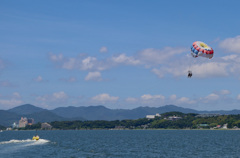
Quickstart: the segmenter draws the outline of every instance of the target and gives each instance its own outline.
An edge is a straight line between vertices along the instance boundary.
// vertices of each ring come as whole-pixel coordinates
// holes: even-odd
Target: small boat
[[[32,140],[37,140],[35,141],[39,140],[39,136],[37,135],[35,136],[33,136]]]

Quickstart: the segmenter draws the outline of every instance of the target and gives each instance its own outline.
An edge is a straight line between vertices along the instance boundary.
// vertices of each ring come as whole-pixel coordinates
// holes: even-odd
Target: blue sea
[[[52,131],[38,131],[41,140],[37,141],[30,140],[37,133],[34,131],[6,131],[0,132],[0,158],[35,158],[46,157],[69,158],[111,158],[120,157],[133,158],[137,157],[150,158],[209,158],[217,157],[228,158],[240,158],[240,131],[236,130],[56,130]]]

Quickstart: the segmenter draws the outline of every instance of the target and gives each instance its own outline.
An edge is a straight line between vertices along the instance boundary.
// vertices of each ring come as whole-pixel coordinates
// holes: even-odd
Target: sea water
[[[48,157],[71,158],[83,158],[87,157],[106,158],[123,157],[130,158],[134,157],[153,158],[162,158],[166,157],[173,158],[194,158],[209,157],[236,158],[240,157],[240,131],[236,130],[57,130],[53,131],[38,131],[41,140],[37,141],[30,140],[37,133],[34,131],[5,131],[0,133],[0,158],[33,158]]]

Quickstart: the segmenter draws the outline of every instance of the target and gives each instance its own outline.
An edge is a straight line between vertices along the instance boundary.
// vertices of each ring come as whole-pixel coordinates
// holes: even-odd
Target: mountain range
[[[6,126],[10,126],[14,122],[18,122],[21,117],[33,118],[37,122],[46,122],[59,121],[82,120],[114,120],[133,119],[137,119],[146,117],[146,115],[154,115],[157,113],[161,114],[167,112],[176,111],[184,113],[196,113],[200,114],[204,113],[227,114],[240,114],[240,110],[222,111],[224,110],[218,111],[199,111],[187,108],[184,108],[173,105],[168,105],[160,107],[140,107],[133,109],[110,109],[105,107],[101,105],[97,106],[92,106],[84,107],[86,106],[76,107],[71,106],[67,107],[61,107],[51,110],[44,109],[30,104],[26,104],[7,110],[0,110],[0,125]]]

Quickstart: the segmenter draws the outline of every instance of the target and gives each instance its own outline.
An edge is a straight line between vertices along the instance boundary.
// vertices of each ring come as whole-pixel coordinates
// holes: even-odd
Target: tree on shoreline
[[[204,117],[196,117],[199,115],[191,113],[186,114],[179,112],[168,112],[161,115],[161,117],[156,117],[152,119],[143,118],[134,120],[123,120],[107,121],[103,120],[87,121],[82,121],[78,120],[74,121],[58,121],[50,122],[51,126],[55,129],[69,130],[84,129],[113,129],[117,128],[132,129],[144,129],[148,128],[153,129],[190,129],[207,128],[205,129],[215,128],[219,125],[220,126],[227,124],[229,128],[240,127],[240,115],[224,115]],[[38,123],[31,126],[26,126],[23,130],[41,129],[41,123]],[[177,116],[177,120],[168,119],[173,116]]]

